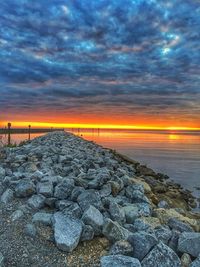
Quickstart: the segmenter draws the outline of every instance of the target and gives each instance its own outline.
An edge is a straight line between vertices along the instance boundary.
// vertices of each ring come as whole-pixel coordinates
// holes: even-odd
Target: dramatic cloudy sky
[[[27,0],[1,0],[0,11],[0,121],[31,121],[73,123],[93,123],[102,124],[179,126],[200,127],[200,0],[194,0]]]

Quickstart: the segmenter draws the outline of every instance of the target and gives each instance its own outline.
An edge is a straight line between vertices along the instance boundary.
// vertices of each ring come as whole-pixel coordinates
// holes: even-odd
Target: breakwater
[[[200,215],[190,211],[195,201],[191,194],[169,180],[165,175],[157,173],[138,162],[131,161],[115,152],[71,134],[63,132],[53,132],[26,143],[19,147],[2,149],[0,161],[1,205],[2,222],[0,226],[0,252],[6,266],[40,266],[88,266],[100,266],[104,267],[117,266],[153,267],[157,266],[172,267],[180,267],[182,263],[187,260],[189,265],[192,261],[198,263],[200,250]],[[34,264],[34,256],[38,265]]]

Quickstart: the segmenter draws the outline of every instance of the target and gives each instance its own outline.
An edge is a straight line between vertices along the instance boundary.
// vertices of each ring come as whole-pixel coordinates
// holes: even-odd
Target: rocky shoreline
[[[43,136],[39,137],[19,147],[2,149],[0,156],[0,192],[1,196],[0,205],[0,266],[17,266],[21,267],[30,266],[60,267],[65,266],[83,266],[122,267],[126,266],[141,267],[200,267],[200,214],[191,210],[195,205],[195,199],[190,193],[168,179],[165,175],[156,173],[152,170],[115,152],[88,141],[69,133],[61,132],[53,132]]]

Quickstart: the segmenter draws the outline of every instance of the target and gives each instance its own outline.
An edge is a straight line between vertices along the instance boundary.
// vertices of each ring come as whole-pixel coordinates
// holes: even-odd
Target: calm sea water
[[[156,171],[167,174],[171,179],[179,183],[184,187],[192,191],[196,197],[200,197],[200,191],[196,188],[200,187],[200,132],[157,131],[143,131],[121,130],[79,130],[73,129],[72,132],[88,140],[94,141],[102,146],[114,149],[119,152],[152,168]],[[17,143],[28,138],[27,134],[12,135],[12,141]],[[33,138],[42,134],[33,134],[31,137]]]

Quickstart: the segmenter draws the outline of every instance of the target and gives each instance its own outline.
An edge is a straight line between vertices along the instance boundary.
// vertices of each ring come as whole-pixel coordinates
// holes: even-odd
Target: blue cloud
[[[28,109],[47,108],[60,104],[60,109],[66,110],[73,107],[84,108],[84,104],[95,112],[94,103],[103,108],[109,105],[116,109],[119,105],[131,109],[139,109],[145,106],[151,107],[149,112],[175,107],[194,112],[199,115],[200,89],[200,51],[199,47],[200,37],[200,6],[198,0],[109,0],[38,0],[34,1],[24,0],[2,0],[1,5],[0,26],[0,105],[0,112],[5,112],[6,106],[19,111],[27,107],[29,101]],[[65,104],[61,101],[65,99]]]

